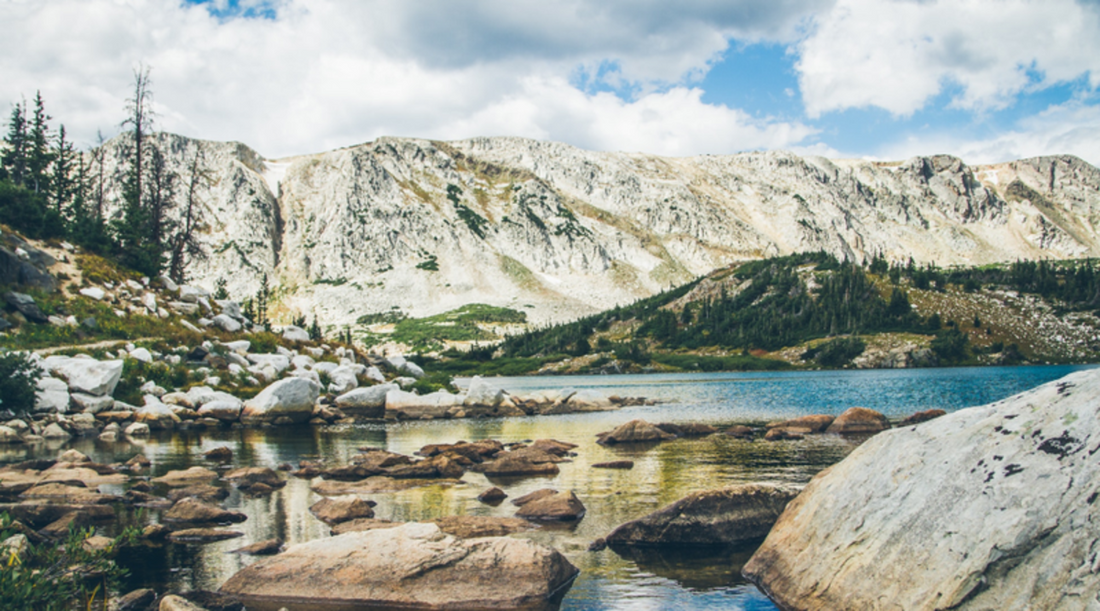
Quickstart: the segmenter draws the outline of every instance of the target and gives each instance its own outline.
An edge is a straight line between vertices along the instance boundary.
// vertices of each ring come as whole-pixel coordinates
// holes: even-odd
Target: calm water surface
[[[69,445],[102,462],[124,461],[140,451],[153,461],[152,476],[195,465],[211,466],[200,455],[213,447],[228,446],[235,452],[234,465],[275,466],[308,458],[341,465],[361,447],[371,446],[409,454],[427,444],[492,438],[507,442],[552,438],[579,444],[576,458],[555,477],[491,481],[481,474],[467,473],[460,484],[372,495],[377,518],[406,521],[460,514],[511,516],[515,508],[507,502],[493,509],[474,498],[489,485],[501,486],[512,498],[545,487],[574,490],[589,510],[580,524],[546,526],[524,535],[559,549],[582,571],[562,603],[562,609],[585,610],[614,609],[775,609],[773,605],[738,574],[753,550],[649,551],[623,557],[613,551],[587,552],[588,544],[621,523],[640,517],[691,492],[747,482],[803,483],[850,452],[856,443],[836,436],[813,436],[801,441],[745,442],[720,435],[635,448],[605,448],[595,444],[595,434],[637,417],[656,422],[755,423],[813,413],[837,414],[852,406],[870,407],[894,419],[935,406],[950,411],[995,401],[1065,375],[1083,367],[1039,366],[1031,367],[916,370],[498,378],[501,386],[513,392],[566,387],[598,389],[610,395],[649,397],[662,404],[602,413],[470,421],[463,420],[165,434],[135,443],[106,444],[82,439]],[[329,528],[311,516],[307,508],[319,499],[304,480],[291,478],[287,486],[265,498],[246,498],[234,490],[225,505],[250,517],[232,528],[246,533],[243,538],[202,546],[172,544],[129,551],[119,560],[132,571],[128,586],[180,589],[214,589],[254,558],[225,553],[240,546],[277,536],[291,545],[328,535]],[[0,461],[18,461],[36,455],[56,455],[58,445],[32,450],[0,450]],[[628,471],[590,469],[592,462],[632,459],[636,467]],[[159,519],[156,512],[126,518],[135,522]]]

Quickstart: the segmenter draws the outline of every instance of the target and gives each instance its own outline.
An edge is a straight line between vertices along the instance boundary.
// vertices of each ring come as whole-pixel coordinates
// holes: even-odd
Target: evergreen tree
[[[27,157],[27,134],[26,111],[25,103],[13,105],[9,126],[9,131],[5,138],[6,148],[0,158],[0,168],[3,172],[3,177],[8,179],[16,185],[22,186],[25,181]]]
[[[124,264],[151,277],[158,274],[162,265],[160,245],[150,239],[152,218],[146,206],[144,184],[145,174],[146,140],[152,127],[153,115],[151,104],[152,95],[150,90],[149,69],[140,66],[134,73],[134,84],[133,95],[127,102],[126,109],[129,117],[122,124],[130,128],[130,141],[125,155],[128,167],[123,190],[122,218],[111,223],[118,243],[119,257]]]
[[[34,103],[34,110],[27,137],[26,160],[27,173],[24,185],[36,193],[48,193],[50,189],[50,183],[49,168],[54,158],[54,154],[51,148],[48,122],[52,117],[46,114],[41,93],[37,91]]]
[[[52,170],[52,202],[54,209],[59,215],[64,213],[73,197],[76,186],[72,176],[74,160],[77,156],[73,144],[66,140],[66,131],[64,125],[60,125],[57,143],[53,155],[54,161]]]
[[[309,329],[309,333],[311,340],[316,341],[321,341],[323,338],[323,334],[317,318],[314,313],[313,321]]]

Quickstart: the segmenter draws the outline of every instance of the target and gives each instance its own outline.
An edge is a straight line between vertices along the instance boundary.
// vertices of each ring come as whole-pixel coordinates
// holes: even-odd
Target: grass
[[[368,333],[361,335],[366,343],[378,343],[388,340],[404,344],[418,351],[438,349],[446,342],[492,341],[498,339],[497,335],[480,327],[479,324],[526,324],[526,314],[520,311],[483,304],[469,304],[457,309],[440,314],[423,318],[402,318],[386,313],[379,315],[368,315],[360,318],[360,324],[370,324],[363,321],[387,322],[395,320],[393,333],[388,334]]]

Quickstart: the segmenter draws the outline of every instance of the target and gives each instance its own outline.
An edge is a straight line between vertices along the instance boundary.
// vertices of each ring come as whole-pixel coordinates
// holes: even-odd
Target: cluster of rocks
[[[117,441],[125,436],[140,437],[156,430],[244,425],[266,425],[351,423],[366,419],[394,420],[517,416],[606,410],[642,403],[645,399],[610,397],[588,390],[543,391],[526,396],[515,396],[477,376],[463,393],[441,391],[420,395],[411,388],[424,373],[416,364],[401,357],[362,357],[349,348],[305,345],[293,350],[278,345],[273,353],[250,353],[251,341],[243,339],[224,342],[207,341],[193,348],[182,347],[167,355],[130,343],[101,361],[86,355],[33,357],[44,372],[38,380],[34,419],[11,418],[0,426],[0,443],[15,443],[98,435],[102,441]],[[142,384],[143,406],[131,405],[112,397],[124,372],[126,359],[167,366],[189,365],[206,383],[185,390],[164,388],[149,380]],[[268,385],[247,400],[213,387],[225,387],[226,380],[240,380],[249,386]]]

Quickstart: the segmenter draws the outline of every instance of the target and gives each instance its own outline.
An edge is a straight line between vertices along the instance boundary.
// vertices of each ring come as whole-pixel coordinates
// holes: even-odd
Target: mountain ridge
[[[534,323],[566,320],[650,295],[736,261],[817,250],[862,262],[878,252],[894,261],[913,257],[918,263],[977,264],[1041,258],[1065,259],[1100,256],[1100,170],[1073,156],[1048,156],[974,167],[953,156],[916,157],[902,162],[831,160],[777,151],[672,158],[636,153],[592,153],[563,144],[511,137],[477,138],[447,142],[391,136],[334,151],[270,160],[242,143],[203,141],[162,133],[152,137],[181,175],[200,149],[212,183],[204,194],[208,225],[203,239],[211,258],[191,269],[193,281],[212,288],[222,278],[235,299],[254,294],[266,273],[275,287],[275,318],[314,313],[327,325],[347,326],[363,315],[397,310],[420,317],[478,302],[525,311]],[[120,199],[124,136],[107,143],[111,201]]]

